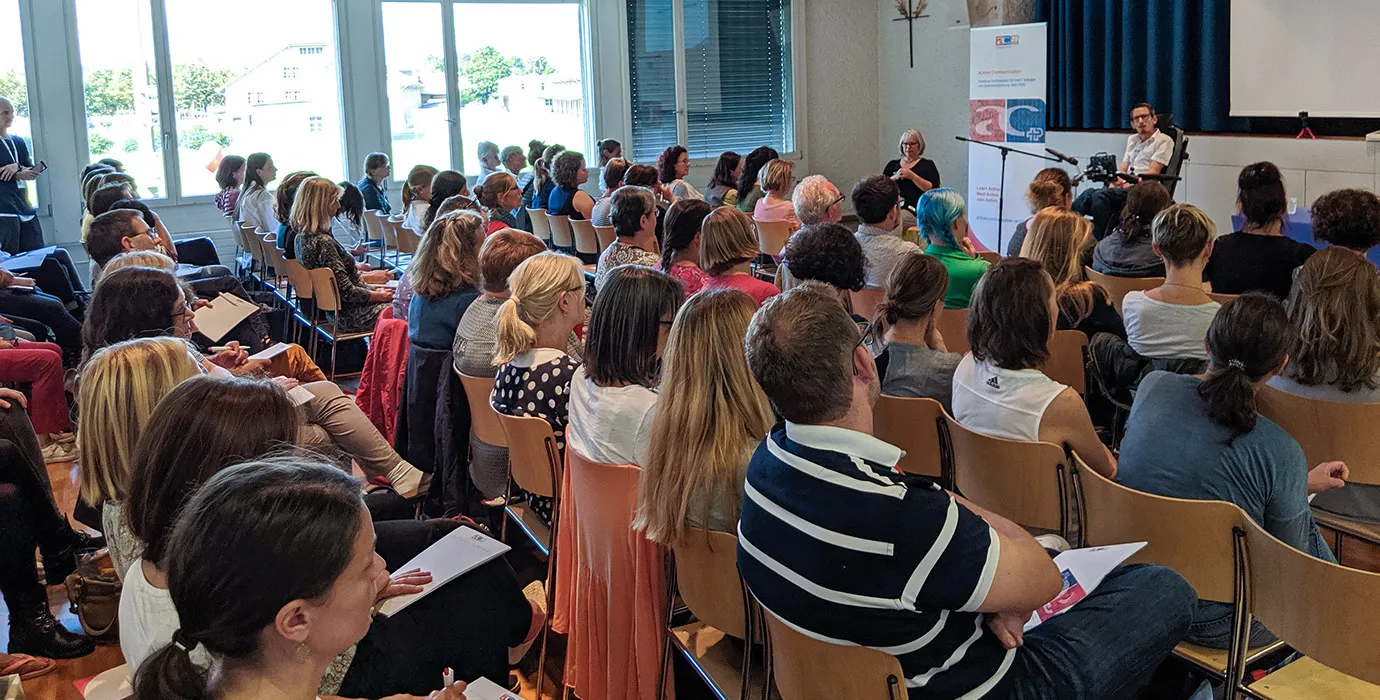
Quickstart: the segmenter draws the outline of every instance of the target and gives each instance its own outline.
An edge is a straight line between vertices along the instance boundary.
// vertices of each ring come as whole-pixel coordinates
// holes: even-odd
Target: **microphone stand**
[[[1002,226],[1004,206],[1005,168],[1008,154],[1013,152],[1027,156],[1054,162],[1065,163],[1062,159],[1046,155],[1024,151],[1000,144],[976,140],[961,136],[955,136],[956,140],[998,149],[1001,153],[1001,172],[999,190],[999,201],[997,223],[997,253],[1001,253],[1003,238]]]

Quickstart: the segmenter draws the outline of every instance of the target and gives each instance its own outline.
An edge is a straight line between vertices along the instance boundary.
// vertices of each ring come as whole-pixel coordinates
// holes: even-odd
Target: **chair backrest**
[[[755,226],[758,234],[759,252],[767,255],[778,256],[792,234],[790,223],[786,221],[763,221],[754,219]]]
[[[250,255],[253,260],[263,262],[262,238],[257,233],[255,225],[248,223],[241,223],[239,227],[244,244],[244,248]]]
[[[1229,502],[1172,498],[1146,493],[1125,487],[1097,473],[1075,455],[1074,462],[1083,507],[1084,527],[1084,546],[1099,546],[1142,541],[1148,543],[1129,561],[1160,564],[1180,573],[1194,588],[1199,598],[1226,603],[1235,603],[1236,591],[1237,534],[1247,517],[1239,507]]]
[[[1174,145],[1169,162],[1161,174],[1172,176],[1181,176],[1183,164],[1188,158],[1187,148],[1188,140],[1183,129],[1169,121],[1161,130],[1172,138]],[[1180,181],[1175,180],[1170,180],[1162,183],[1168,191],[1172,198]]]
[[[1049,377],[1072,388],[1080,395],[1086,395],[1085,350],[1088,344],[1087,336],[1083,332],[1076,330],[1059,330],[1053,335],[1048,344],[1049,360],[1041,369]]]
[[[533,233],[540,239],[550,243],[552,236],[546,209],[526,209],[533,228]]]
[[[1380,607],[1373,603],[1380,598],[1380,574],[1350,568],[1323,561],[1293,548],[1272,536],[1252,520],[1247,519],[1246,530],[1251,613],[1267,628],[1290,646],[1319,663],[1372,684],[1380,684],[1380,644],[1374,643],[1376,629],[1380,629]]]
[[[1164,277],[1129,278],[1105,275],[1094,270],[1090,267],[1084,268],[1087,279],[1104,287],[1108,291],[1111,301],[1117,312],[1121,313],[1123,300],[1127,293],[1134,291],[1146,291],[1157,287],[1164,283]]]
[[[379,227],[386,247],[396,249],[398,241],[398,230],[401,224],[401,219],[395,219],[380,212],[373,212],[379,219]]]
[[[994,265],[1001,261],[1002,256],[999,252],[993,251],[978,251],[978,258],[988,261],[990,264]]]
[[[397,242],[396,243],[396,250],[401,253],[411,255],[415,254],[420,242],[420,235],[411,229],[398,225],[396,229]]]
[[[673,547],[676,569],[677,590],[686,604],[698,619],[726,634],[739,639],[746,639],[744,587],[736,565],[737,538],[735,534],[724,532],[710,532],[687,528],[679,543]]]
[[[597,254],[603,250],[599,244],[598,236],[591,222],[587,220],[568,220],[568,224],[572,227],[573,231],[575,249],[578,253],[589,254]]]
[[[946,414],[944,419],[952,451],[954,485],[957,491],[976,504],[1025,526],[1065,533],[1069,532],[1067,512],[1067,456],[1063,448],[1052,443],[1019,441],[988,436],[971,431]]]
[[[904,700],[907,696],[904,683],[906,677],[896,657],[867,647],[837,645],[813,639],[788,626],[772,613],[764,611],[771,650],[773,676],[782,700]]]
[[[552,429],[546,420],[538,417],[519,417],[496,413],[507,441],[512,478],[521,489],[537,495],[553,499],[557,495],[561,478],[562,466],[561,458]],[[493,383],[491,379],[488,384],[491,390]]]
[[[967,353],[970,349],[967,334],[967,323],[968,309],[942,309],[936,320],[936,327],[942,336],[947,351],[957,353]]]
[[[226,218],[234,241],[240,249],[247,249],[244,241],[242,225],[231,217],[227,216]]]
[[[383,236],[382,227],[380,223],[381,214],[379,210],[375,209],[366,209],[363,216],[366,232],[366,237],[370,240],[383,240]]]
[[[943,422],[944,409],[941,403],[931,398],[915,398],[880,395],[874,411],[874,430],[876,437],[904,450],[905,454],[897,466],[906,473],[919,475],[942,481],[947,479],[949,475],[945,463],[945,448],[940,426]]]
[[[600,252],[612,244],[616,238],[616,232],[612,226],[594,226],[596,233]]]
[[[1380,404],[1357,404],[1315,400],[1285,393],[1266,385],[1257,394],[1258,412],[1280,426],[1299,443],[1310,466],[1326,461],[1338,460],[1346,462],[1350,473],[1347,481],[1380,486],[1380,435],[1371,432],[1380,422]]]
[[[294,288],[296,296],[300,299],[310,299],[314,298],[312,278],[305,267],[295,259],[283,259],[283,270],[288,278],[290,285]]]
[[[476,377],[458,372],[469,404],[471,420],[471,430],[478,439],[490,445],[502,447],[508,446],[505,429],[499,419],[499,415],[492,407],[490,400],[494,385],[494,377]]]
[[[875,315],[876,309],[883,302],[885,295],[885,290],[878,288],[866,287],[861,290],[850,291],[851,303],[853,313],[871,320]]]
[[[1240,295],[1234,294],[1208,293],[1209,297],[1220,304],[1225,304],[1230,301],[1237,298]]]
[[[306,270],[310,277],[316,306],[319,310],[327,312],[336,312],[340,310],[340,296],[336,280],[333,271],[329,268],[312,268]]]
[[[547,215],[547,219],[549,224],[552,245],[558,248],[570,248],[574,246],[573,230],[571,224],[570,217],[563,215]]]

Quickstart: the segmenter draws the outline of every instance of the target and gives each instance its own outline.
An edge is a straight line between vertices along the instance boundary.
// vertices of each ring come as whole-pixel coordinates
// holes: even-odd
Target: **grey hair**
[[[804,178],[796,187],[792,195],[792,203],[797,216],[803,225],[822,223],[827,211],[839,197],[837,189],[824,176],[816,174]]]
[[[522,148],[516,145],[505,147],[500,154],[500,162],[504,163],[515,155],[526,155]],[[480,156],[482,159],[482,152]],[[483,144],[481,144],[482,149]]]
[[[912,128],[904,131],[901,136],[898,142],[898,148],[904,156],[903,148],[899,145],[908,139],[908,137],[913,137],[919,144],[919,155],[924,155],[926,148],[926,142],[921,132],[917,129]]]
[[[496,143],[489,141],[481,141],[477,146],[477,155],[481,160],[489,155],[497,156],[499,152],[499,148]]]

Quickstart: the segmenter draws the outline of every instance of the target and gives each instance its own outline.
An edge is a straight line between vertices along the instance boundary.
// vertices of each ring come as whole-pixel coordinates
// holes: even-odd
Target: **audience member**
[[[92,220],[85,245],[86,250],[91,260],[96,266],[92,280],[98,283],[101,269],[112,257],[120,253],[133,250],[158,250],[162,252],[160,243],[154,231],[147,225],[139,211],[132,209],[121,209],[104,212]]]
[[[737,183],[738,197],[737,208],[744,213],[751,214],[755,211],[756,204],[765,194],[758,180],[762,169],[767,163],[778,158],[779,154],[776,150],[766,146],[760,146],[748,154],[743,161],[742,170]]]
[[[599,463],[645,465],[660,378],[660,361],[675,314],[683,299],[680,285],[666,274],[642,266],[625,266],[613,272],[596,298],[587,327],[584,363],[576,370],[569,389],[567,443],[583,458]]]
[[[682,284],[686,300],[702,288],[710,277],[699,267],[701,245],[701,228],[704,220],[714,208],[705,200],[685,199],[677,202],[667,212],[665,223],[665,234],[661,249],[661,256],[656,268],[678,280]]]
[[[1152,249],[1151,227],[1157,215],[1174,203],[1167,190],[1160,182],[1146,181],[1132,186],[1128,193],[1117,226],[1098,242],[1093,252],[1091,268],[1103,274],[1122,277],[1157,277],[1166,275],[1165,263]]]
[[[62,350],[65,367],[75,366],[80,357],[82,324],[71,312],[61,299],[34,288],[16,285],[14,275],[7,270],[0,269],[0,315],[17,324],[22,322],[26,326],[42,332],[42,339],[47,340],[49,330],[57,344]]]
[[[781,275],[788,288],[805,281],[822,282],[836,289],[847,307],[850,292],[864,289],[867,261],[861,245],[852,233],[839,223],[825,223],[805,226],[789,239],[782,253],[783,263],[789,273]]]
[[[274,201],[266,186],[277,177],[277,171],[271,157],[265,153],[253,153],[247,159],[243,188],[237,203],[237,218],[244,223],[253,225],[257,231],[276,232],[280,224],[273,216]]]
[[[893,267],[912,252],[920,252],[918,245],[902,239],[898,230],[900,218],[899,190],[894,179],[886,176],[870,176],[859,181],[852,189],[851,200],[859,222],[856,237],[864,252],[867,262],[866,287],[882,289]]]
[[[448,200],[457,196],[464,197],[469,204],[466,208],[479,209],[468,197],[470,193],[465,176],[453,170],[444,170],[437,173],[431,182],[429,205],[421,221],[423,231],[429,230],[432,225],[442,214],[441,210]]]
[[[810,175],[800,182],[792,194],[792,203],[797,219],[805,226],[822,223],[838,223],[842,218],[842,203],[845,198],[834,185],[821,175]]]
[[[659,176],[656,168],[646,165],[631,165],[624,174],[623,186],[632,186],[643,187],[652,193],[656,207],[656,238],[658,242],[663,238],[665,214],[676,199],[669,187],[659,181]],[[610,222],[612,219],[612,206],[610,202]]]
[[[965,213],[966,206],[962,196],[955,190],[948,187],[928,190],[919,199],[917,212],[918,226],[929,246],[923,252],[939,259],[949,273],[949,286],[945,298],[945,307],[952,309],[968,308],[975,286],[990,266],[989,262],[977,256],[968,234],[968,224]]]
[[[0,382],[10,386],[25,384],[29,385],[28,409],[33,427],[37,431],[42,447],[41,455],[45,463],[69,462],[75,460],[76,456],[72,426],[64,386],[63,350],[53,343],[0,339]]]
[[[552,172],[552,178],[556,186],[548,196],[547,203],[548,216],[566,216],[574,220],[585,220],[591,216],[594,203],[593,197],[578,188],[588,180],[588,173],[583,155],[579,152],[566,150],[555,157]]]
[[[422,239],[407,272],[414,291],[407,314],[409,342],[427,350],[450,350],[460,318],[479,294],[478,248],[484,237],[482,216],[472,212],[458,212],[437,221]]]
[[[359,243],[353,252],[357,255],[363,253],[367,247],[367,230],[364,223],[364,207],[362,195],[355,185],[346,181],[342,181],[335,184],[342,190],[338,202],[339,210],[335,218],[346,230],[352,241]]]
[[[1033,215],[1050,206],[1071,207],[1073,199],[1073,186],[1067,172],[1061,168],[1045,168],[1038,172],[1025,193],[1025,199]],[[1024,256],[1026,247],[1024,244],[1031,222],[1029,218],[1017,225],[1007,245],[1006,257]]]
[[[736,206],[738,199],[737,181],[741,178],[744,161],[743,157],[733,151],[727,151],[720,155],[704,195],[704,200],[713,207],[724,206]]]
[[[832,291],[808,283],[767,302],[754,318],[746,339],[748,365],[774,407],[785,419],[756,450],[749,465],[738,535],[738,567],[752,595],[772,614],[813,639],[869,646],[897,656],[911,692],[929,697],[1133,697],[1184,634],[1191,621],[1193,590],[1180,576],[1162,567],[1138,565],[1117,568],[1080,604],[1022,634],[1031,612],[1060,594],[1060,575],[1045,549],[1020,526],[944,490],[926,478],[902,473],[896,466],[903,451],[872,436],[873,408],[880,390],[871,354],[859,346],[858,330]],[[1018,269],[1044,277],[1037,264],[1027,262]],[[1045,276],[1046,298],[1053,289]]]
[[[139,211],[145,223],[151,230],[160,243],[160,250],[174,260],[180,262],[179,245],[186,247],[189,243],[197,249],[192,257],[204,262],[188,261],[189,265],[199,265],[204,266],[205,273],[214,276],[231,273],[228,268],[219,264],[219,258],[210,239],[205,237],[180,240],[177,245],[172,241],[170,233],[157,214],[146,204],[136,199],[130,198],[117,201],[110,205],[110,210],[121,209],[133,209]]]
[[[220,189],[215,198],[216,205],[223,215],[234,219],[236,212],[236,207],[247,169],[245,157],[230,155],[222,158],[216,169],[215,179]]]
[[[488,221],[484,235],[489,235],[506,228],[516,228],[518,222],[512,212],[521,206],[521,191],[517,188],[516,180],[511,174],[499,171],[489,175],[482,184],[473,188],[474,195]]]
[[[1079,330],[1091,339],[1096,333],[1105,332],[1126,339],[1126,331],[1121,317],[1111,303],[1106,289],[1085,279],[1080,255],[1090,240],[1091,223],[1065,206],[1043,208],[1031,219],[1026,257],[1040,262],[1055,284],[1059,330]]]
[[[1364,255],[1371,249],[1380,244],[1380,197],[1365,189],[1339,189],[1324,194],[1313,203],[1312,212],[1314,235],[1316,240],[1355,251]]]
[[[1336,245],[1318,252],[1298,269],[1287,304],[1290,321],[1299,336],[1280,375],[1268,379],[1268,385],[1283,392],[1319,401],[1366,404],[1380,403],[1380,279],[1368,260]],[[1349,484],[1345,487],[1316,495],[1311,501],[1313,507],[1353,520],[1380,524],[1380,487],[1362,484]]]
[[[356,184],[363,196],[366,210],[375,210],[386,215],[391,214],[391,207],[388,197],[388,178],[391,173],[391,164],[388,155],[380,152],[372,152],[366,156],[363,166],[365,176]]]
[[[499,171],[501,164],[498,145],[491,141],[481,141],[476,148],[476,153],[480,166],[479,173],[475,181],[476,186],[483,184],[489,176]]]
[[[753,220],[771,222],[783,221],[788,223],[792,232],[801,228],[801,223],[795,212],[790,196],[795,180],[793,173],[794,162],[776,159],[763,166],[759,175],[760,184],[766,194],[756,202],[753,211]]]
[[[604,227],[613,225],[611,216],[612,196],[615,191],[624,184],[623,179],[630,166],[629,162],[621,158],[614,158],[601,167],[600,176],[601,197],[595,203],[590,216],[591,223],[595,226]]]
[[[1122,442],[1119,482],[1141,491],[1178,498],[1227,501],[1236,504],[1271,534],[1293,547],[1328,561],[1335,561],[1315,523],[1307,497],[1342,486],[1349,472],[1342,462],[1325,462],[1310,470],[1299,444],[1275,423],[1257,413],[1256,393],[1288,363],[1288,350],[1298,337],[1279,301],[1260,293],[1249,293],[1224,305],[1206,334],[1211,363],[1204,374],[1193,375],[1153,371],[1141,381]],[[1232,633],[1231,604],[1201,601],[1186,641],[1225,649]],[[1251,646],[1267,643],[1272,638],[1257,622],[1252,631]]]
[[[623,160],[622,147],[620,142],[611,138],[605,138],[595,143],[598,155],[598,181],[600,185],[600,193],[601,197],[616,188],[607,185],[605,179],[605,171],[611,161],[618,160]]]
[[[527,159],[521,147],[514,145],[504,147],[500,154],[500,158],[504,168],[507,172],[517,178],[519,177],[527,165]]]
[[[948,273],[941,262],[916,250],[902,254],[884,282],[884,301],[878,306],[872,332],[885,341],[889,356],[888,366],[881,381],[881,393],[893,396],[936,399],[952,415],[953,375],[964,355],[948,351],[943,337],[937,327],[937,319],[943,308],[943,298],[948,286]]]
[[[1157,215],[1151,227],[1153,252],[1164,261],[1166,276],[1164,284],[1148,291],[1131,291],[1123,299],[1122,306],[1128,343],[1143,358],[1209,360],[1204,344],[1208,329],[1221,306],[1203,290],[1203,272],[1213,251],[1214,224],[1203,211],[1190,204],[1175,204]]]
[[[925,192],[942,186],[939,172],[933,161],[922,157],[926,149],[926,142],[918,129],[907,129],[901,136],[899,143],[900,158],[889,161],[884,167],[883,175],[896,181],[903,202],[908,209],[917,212],[919,199]],[[910,222],[902,221],[906,226]]]
[[[657,207],[651,192],[645,188],[629,185],[620,188],[614,193],[612,199],[611,216],[617,239],[600,254],[596,268],[595,289],[600,292],[612,270],[625,265],[654,266],[658,263],[656,233]]]
[[[639,485],[638,511],[632,527],[651,540],[670,547],[680,543],[688,528],[735,533],[749,459],[774,421],[769,402],[751,375],[745,358],[744,335],[758,305],[747,294],[734,290],[716,290],[692,296],[679,310],[669,335],[663,361],[663,398],[659,400],[651,429],[649,453]]]
[[[282,179],[276,192],[274,216],[281,223],[276,233],[276,247],[283,252],[285,259],[296,259],[296,251],[295,240],[299,233],[292,223],[293,206],[299,190],[304,182],[312,178],[322,179],[315,172],[299,171],[290,174]],[[322,193],[328,192],[338,200],[339,195],[334,187],[328,190],[323,187]],[[320,207],[312,206],[305,209],[314,210]]]
[[[565,151],[565,146],[558,144],[554,144],[543,151],[539,165],[533,163],[536,170],[536,177],[534,181],[535,194],[531,208],[548,209],[549,198],[551,193],[556,187],[553,177],[555,159],[561,152]]]
[[[431,166],[418,164],[410,170],[402,188],[402,205],[405,213],[402,226],[420,236],[426,232],[421,223],[430,204],[431,184],[439,170]]]
[[[523,188],[524,208],[536,209],[535,202],[539,187],[538,176],[543,172],[542,158],[547,146],[544,142],[535,139],[528,142],[528,153],[526,159],[532,168],[519,176],[519,185]]]
[[[1238,207],[1245,220],[1242,230],[1216,238],[1213,254],[1203,275],[1215,293],[1240,294],[1251,291],[1264,291],[1281,300],[1288,298],[1295,272],[1317,250],[1310,245],[1296,241],[1283,235],[1288,205],[1283,178],[1277,166],[1268,162],[1260,162],[1243,167],[1238,179]]]
[[[1057,307],[1053,280],[1038,262],[1022,258],[1007,258],[991,268],[976,288],[968,319],[968,339],[971,350],[960,362],[953,378],[952,414],[963,425],[974,432],[1014,440],[1049,442],[1071,448],[1093,469],[1104,476],[1115,477],[1118,462],[1098,439],[1086,406],[1075,390],[1048,377],[1041,369],[1049,359],[1048,342],[1056,326]]]
[[[752,219],[741,211],[726,207],[712,210],[701,223],[701,239],[699,265],[703,272],[709,275],[702,288],[707,289],[733,288],[748,294],[759,304],[781,291],[774,285],[758,278],[751,272],[751,264],[758,254],[758,243]]]
[[[683,199],[703,199],[703,195],[699,192],[685,179],[689,171],[689,162],[688,151],[685,147],[677,145],[666,148],[658,159],[659,178],[661,183],[668,186],[676,201]]]
[[[295,243],[298,262],[308,269],[329,268],[335,278],[341,309],[333,314],[337,332],[342,333],[365,331],[372,328],[379,314],[387,303],[392,301],[393,291],[387,288],[372,288],[364,280],[352,254],[344,249],[331,233],[330,224],[334,216],[341,191],[335,184],[323,178],[313,178],[304,182],[293,212],[295,222],[293,228],[298,234]],[[329,190],[330,196],[319,199],[307,196],[309,192]],[[320,206],[307,207],[308,202],[321,202]]]

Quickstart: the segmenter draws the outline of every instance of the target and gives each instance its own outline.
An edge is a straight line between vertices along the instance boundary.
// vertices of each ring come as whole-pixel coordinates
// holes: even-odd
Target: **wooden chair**
[[[398,249],[402,217],[398,215],[380,215],[380,228],[383,235],[384,247],[384,256],[390,248],[393,252],[393,267],[398,267],[400,254]]]
[[[342,307],[339,290],[333,271],[329,268],[314,268],[306,270],[311,278],[316,314],[338,313]],[[331,365],[329,378],[336,378],[337,351],[339,342],[370,337],[374,334],[372,328],[364,331],[342,332],[338,329],[338,322],[321,319],[315,325],[314,331],[319,338],[331,343]]]
[[[471,431],[479,440],[496,447],[509,447],[506,431],[499,419],[499,415],[492,407],[490,400],[494,384],[494,377],[477,377],[457,372],[465,391],[470,408],[471,424]]]
[[[553,499],[553,521],[550,529],[524,504],[509,503],[505,508],[505,532],[508,519],[516,522],[530,540],[547,556],[546,591],[546,610],[554,610],[555,588],[555,547],[558,523],[562,461],[550,424],[546,420],[535,417],[520,417],[498,414],[487,404],[486,409],[497,416],[508,443],[512,481],[528,493]],[[539,661],[537,697],[541,697],[547,651],[548,622],[543,628]],[[488,385],[492,390],[493,381],[488,379]],[[471,392],[466,385],[467,398]]]
[[[1239,507],[1228,502],[1179,499],[1150,494],[1124,487],[1092,470],[1078,456],[1074,456],[1074,473],[1084,519],[1083,546],[1100,546],[1141,541],[1148,543],[1127,562],[1160,564],[1180,573],[1195,590],[1199,598],[1234,605],[1238,615],[1246,615],[1243,587],[1246,574],[1243,553],[1245,543],[1244,522],[1249,519]],[[1173,653],[1227,684],[1241,679],[1248,664],[1281,648],[1279,642],[1251,650],[1243,661],[1238,655],[1247,638],[1237,634],[1226,651],[1181,642]]]
[[[1002,257],[1000,253],[993,251],[978,251],[978,258],[988,261],[990,264],[994,265],[1001,261]]]
[[[285,259],[285,273],[295,300],[289,307],[290,317],[288,322],[297,324],[308,332],[310,340],[311,354],[315,358],[316,338],[316,315],[314,311],[314,294],[311,274],[295,259]],[[301,334],[294,334],[294,338],[298,338]]]
[[[577,253],[588,255],[598,255],[602,250],[597,233],[591,222],[587,220],[569,220],[568,222],[573,231],[574,247]]]
[[[388,217],[376,209],[366,209],[363,216],[365,227],[365,233],[366,241],[371,247],[375,245],[380,247],[378,258],[380,266],[384,266],[386,251],[382,221]]]
[[[1250,696],[1267,700],[1291,700],[1297,698],[1332,700],[1380,697],[1380,644],[1375,643],[1376,630],[1380,628],[1380,607],[1373,603],[1380,598],[1380,575],[1325,562],[1290,547],[1247,518],[1245,531],[1247,546],[1247,589],[1250,613],[1288,645],[1306,656],[1251,683],[1243,689]]]
[[[533,228],[533,234],[545,242],[550,246],[552,243],[552,234],[546,210],[542,209],[527,209]]]
[[[575,246],[572,224],[568,216],[560,215],[547,215],[550,230],[552,246],[559,250],[570,250]]]
[[[1100,285],[1107,289],[1112,303],[1119,314],[1122,310],[1122,302],[1127,293],[1134,291],[1144,291],[1155,288],[1164,283],[1164,277],[1134,278],[1110,276],[1098,272],[1089,267],[1084,268],[1087,279]]]
[[[256,228],[253,224],[245,223],[239,223],[240,235],[244,243],[245,251],[249,258],[249,265],[248,274],[251,279],[257,279],[256,273],[262,260],[261,239],[257,234]],[[255,245],[255,241],[259,241],[260,245]]]
[[[772,675],[782,700],[906,700],[905,675],[896,657],[867,647],[837,645],[813,639],[788,626],[773,614],[764,610]]]
[[[944,420],[952,452],[953,483],[956,490],[971,501],[1028,528],[1058,533],[1072,542],[1074,525],[1082,520],[1077,511],[1080,506],[1070,493],[1069,459],[1063,447],[1045,442],[1029,442],[993,437],[973,432],[945,413]]]
[[[877,307],[883,302],[885,295],[885,289],[866,287],[863,290],[849,291],[853,313],[871,320],[875,316]]]
[[[1209,297],[1220,304],[1225,304],[1230,301],[1237,298],[1240,295],[1232,294],[1208,293]]]
[[[1076,330],[1061,330],[1055,332],[1048,343],[1049,359],[1042,371],[1051,378],[1074,389],[1081,396],[1086,395],[1085,350],[1088,344],[1087,336],[1083,332]]]
[[[970,349],[967,334],[967,323],[968,309],[942,309],[936,321],[936,326],[943,338],[945,346],[949,352],[958,353],[967,353]]]
[[[736,567],[737,536],[731,533],[687,529],[680,542],[673,547],[674,586],[697,621],[675,627],[668,619],[668,643],[680,652],[718,698],[728,698],[736,691],[738,698],[746,700],[753,677],[760,673],[760,683],[768,683],[765,670],[752,665],[752,645],[741,641],[760,637],[751,629],[754,616],[749,613],[750,605],[747,591]]]
[[[762,221],[754,219],[754,222],[758,237],[759,255],[765,255],[774,258],[780,256],[782,250],[792,234],[789,222],[783,221]],[[771,274],[775,273],[774,266]],[[757,272],[761,272],[760,265]]]
[[[616,240],[616,234],[613,226],[594,226],[598,242],[599,250],[601,252]]]
[[[402,254],[408,256],[414,256],[421,240],[421,236],[411,229],[399,225],[396,227],[397,245],[397,251]]]
[[[904,472],[928,477],[947,487],[953,483],[947,457],[947,443],[944,436],[944,409],[940,402],[930,398],[912,398],[880,395],[874,413],[874,429],[876,437],[904,450],[906,454],[897,465]]]
[[[247,245],[244,239],[241,223],[236,221],[233,217],[227,215],[226,219],[228,223],[235,245],[234,257],[236,274],[243,275],[246,268],[245,263],[245,259],[247,251]]]

